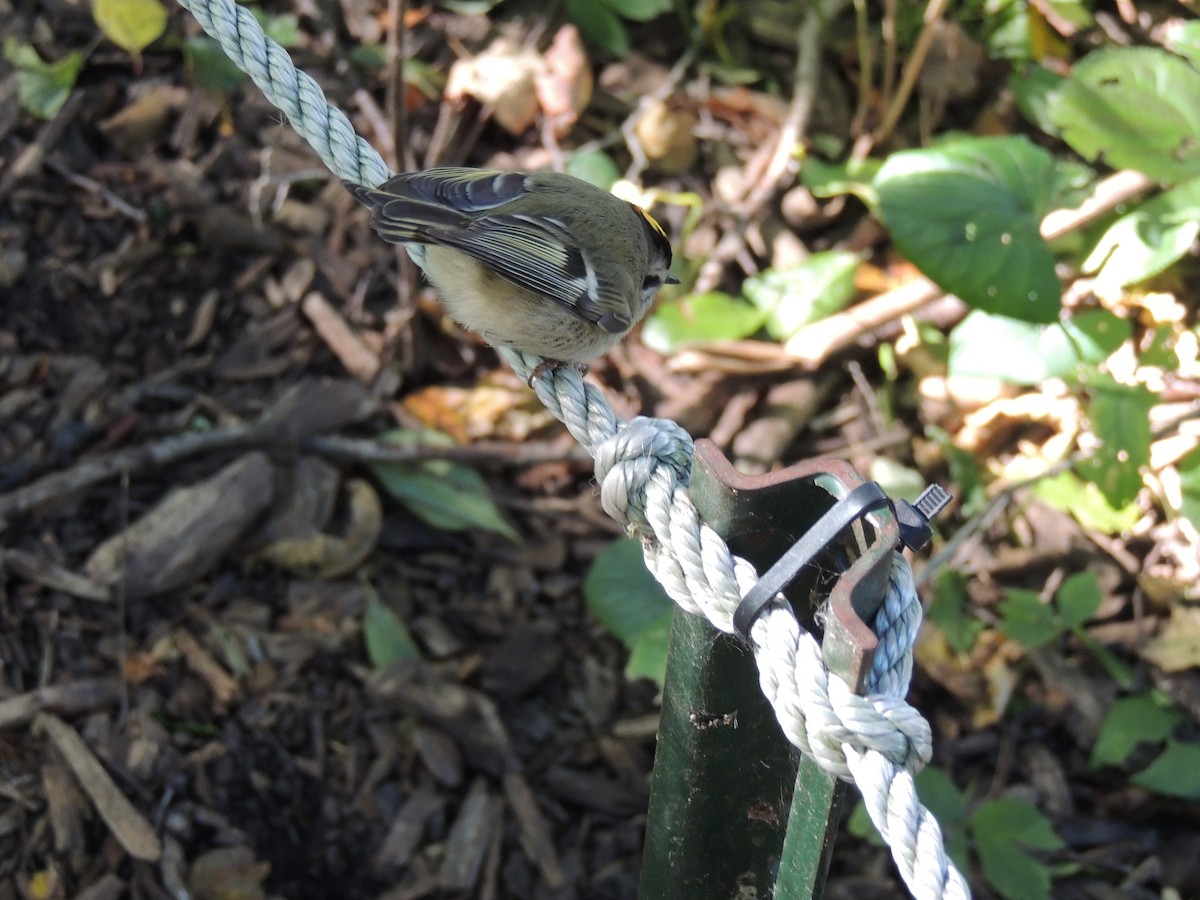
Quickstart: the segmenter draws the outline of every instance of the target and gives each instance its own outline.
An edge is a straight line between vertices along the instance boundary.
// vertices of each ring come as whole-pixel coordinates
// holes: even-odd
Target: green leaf
[[[1129,531],[1137,522],[1142,514],[1133,502],[1119,508],[1112,505],[1095,484],[1084,480],[1072,472],[1063,472],[1058,475],[1040,480],[1032,488],[1033,494],[1048,505],[1071,515],[1084,527],[1107,534],[1119,534]]]
[[[868,479],[878,483],[889,496],[914,502],[928,484],[920,472],[891,457],[882,454],[876,456],[871,460]]]
[[[515,543],[521,543],[521,537],[503,517],[496,506],[484,479],[473,468],[443,460],[434,459],[415,463],[388,463],[373,465],[372,470],[387,492],[428,524],[447,531],[460,531],[478,528],[498,534]],[[406,429],[389,432],[380,437],[381,442],[409,446],[424,444],[451,446],[454,442],[446,435],[431,429]]]
[[[1111,504],[1117,507],[1133,502],[1143,485],[1142,468],[1149,465],[1151,436],[1149,414],[1156,401],[1155,395],[1143,385],[1123,385],[1108,375],[1095,371],[1084,381],[1090,396],[1087,412],[1092,429],[1100,443],[1091,456],[1079,463],[1076,470],[1079,475],[1094,482]]]
[[[1064,81],[1064,77],[1038,64],[1029,62],[1018,72],[1014,71],[1008,81],[1018,108],[1026,118],[1044,132],[1051,135],[1057,135],[1057,129],[1051,117],[1050,106],[1052,98]]]
[[[184,45],[186,57],[196,83],[202,88],[219,96],[229,95],[239,87],[247,78],[224,52],[217,41],[206,36],[194,36],[188,38]]]
[[[1175,26],[1167,29],[1165,44],[1167,49],[1185,58],[1196,68],[1200,68],[1200,19],[1189,21],[1176,21]]]
[[[759,309],[768,314],[765,325],[769,334],[777,340],[786,340],[804,326],[828,317],[844,308],[855,294],[854,277],[862,258],[857,254],[844,251],[825,251],[813,254],[796,267],[785,270],[769,269],[744,281],[742,289],[745,296]]]
[[[1153,691],[1135,696],[1120,699],[1113,703],[1102,724],[1088,764],[1093,768],[1122,764],[1139,744],[1164,742],[1185,719],[1181,714]]]
[[[967,808],[963,795],[949,776],[940,769],[929,765],[915,776],[915,784],[920,800],[936,818],[942,831],[946,850],[961,872],[970,871],[966,828]]]
[[[1052,377],[1071,379],[1078,377],[1080,364],[1099,365],[1131,337],[1132,324],[1105,310],[1091,310],[1047,327],[977,311],[972,312],[952,330],[950,338],[949,371],[954,376],[990,377],[1018,384],[1038,384]]]
[[[954,377],[983,377],[994,378],[1018,384],[1037,384],[1045,380],[1046,366],[1041,354],[1040,345],[1042,330],[1036,325],[1005,316],[993,315],[976,310],[968,314],[949,334],[948,373]]]
[[[1196,528],[1200,530],[1200,448],[1192,451],[1179,460],[1176,465],[1180,480],[1181,494],[1181,500],[1177,512],[1189,520]]]
[[[1054,270],[1054,259],[1040,232],[1041,219],[1050,209],[1057,181],[1054,158],[1022,137],[964,138],[932,148],[897,152],[888,157],[875,180],[879,212],[900,251],[936,284],[976,308],[1030,322],[1050,322],[1059,317],[1061,288]]]
[[[943,452],[950,474],[950,481],[955,487],[954,493],[958,496],[963,517],[970,517],[981,511],[987,503],[986,487],[979,460],[973,453],[956,446],[951,435],[943,429],[932,425],[926,427],[927,437],[936,442]]]
[[[999,608],[1002,618],[999,626],[1002,633],[1027,648],[1032,650],[1044,645],[1055,639],[1062,631],[1051,607],[1041,601],[1037,593],[1020,589],[1009,589]]]
[[[639,22],[647,22],[672,10],[672,0],[596,0],[623,18]]]
[[[1200,233],[1200,178],[1194,178],[1149,200],[1111,225],[1083,264],[1083,271],[1096,274],[1102,281],[1122,287],[1143,281],[1163,271],[1187,254]]]
[[[858,838],[866,841],[873,846],[880,847],[886,846],[885,842],[873,824],[864,802],[859,799],[846,823],[847,830],[850,834]]]
[[[261,9],[255,7],[251,11],[267,35],[285,48],[294,46],[299,42],[300,34],[297,15],[289,13],[269,15]]]
[[[625,668],[625,677],[631,681],[641,678],[647,678],[655,682],[660,690],[664,687],[673,610],[665,610],[659,620],[641,632],[630,646],[630,655]]]
[[[625,645],[632,648],[641,637],[653,629],[661,627],[664,615],[672,612],[673,604],[661,586],[646,568],[640,544],[634,539],[622,538],[609,545],[597,557],[584,580],[583,589],[584,598],[592,614]]]
[[[94,20],[106,37],[129,53],[136,55],[163,34],[167,20],[167,10],[159,0],[93,0],[92,12]]]
[[[368,588],[363,623],[363,635],[368,659],[373,668],[380,669],[395,661],[420,659],[420,651],[408,630],[397,614],[380,600],[374,590]]]
[[[605,190],[611,190],[612,186],[621,178],[621,173],[615,162],[607,153],[598,150],[572,156],[566,161],[565,172]]]
[[[1133,776],[1131,781],[1140,786],[1164,795],[1193,801],[1200,798],[1200,745],[1169,740],[1163,753],[1147,768]]]
[[[966,589],[966,577],[961,573],[948,567],[939,571],[935,583],[934,596],[927,615],[930,621],[943,632],[952,650],[958,653],[967,653],[974,647],[977,637],[986,628],[985,624],[970,614]]]
[[[628,55],[630,48],[629,36],[619,17],[609,8],[596,0],[566,0],[566,9],[569,16],[578,27],[583,38],[590,44],[618,58]]]
[[[1056,324],[1043,329],[1039,342],[1039,353],[1045,361],[1045,377],[1071,379],[1078,377],[1080,365],[1098,365],[1106,360],[1132,336],[1132,323],[1102,308],[1076,314]]]
[[[873,183],[882,165],[881,161],[869,158],[854,160],[844,163],[830,163],[814,156],[809,156],[803,161],[800,176],[802,182],[815,197],[830,198],[851,193],[870,205],[878,202]]]
[[[38,118],[50,119],[59,111],[69,96],[84,62],[83,56],[75,52],[68,53],[55,63],[45,63],[32,45],[10,37],[4,42],[4,55],[17,71],[17,94],[20,107]]]
[[[1091,162],[1101,158],[1113,168],[1135,168],[1160,181],[1177,182],[1200,175],[1200,89],[1200,73],[1182,59],[1156,47],[1107,48],[1091,52],[1073,66],[1070,75],[1050,101],[1051,116],[1065,140],[1073,149]]]
[[[686,296],[673,303],[664,304],[648,317],[642,331],[642,340],[647,346],[669,355],[688,345],[715,341],[740,339],[752,335],[762,327],[767,314],[742,300],[720,292],[710,292],[697,295]]]
[[[1093,572],[1079,572],[1065,579],[1056,594],[1058,612],[1063,624],[1068,628],[1075,629],[1082,627],[1098,611],[1102,598],[1097,578]]]
[[[1049,869],[1024,849],[1029,848],[1048,850],[1060,849],[1063,845],[1050,823],[1036,808],[1024,801],[1013,798],[1002,798],[981,805],[971,817],[970,821],[983,871],[989,882],[999,893],[1012,900],[1038,900],[1049,897],[1051,879]]]

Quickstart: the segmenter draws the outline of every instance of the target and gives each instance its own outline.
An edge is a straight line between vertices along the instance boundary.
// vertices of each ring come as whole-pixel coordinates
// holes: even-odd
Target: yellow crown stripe
[[[629,204],[646,220],[653,229],[665,239],[669,240],[665,231],[655,218],[644,209],[636,204]]]

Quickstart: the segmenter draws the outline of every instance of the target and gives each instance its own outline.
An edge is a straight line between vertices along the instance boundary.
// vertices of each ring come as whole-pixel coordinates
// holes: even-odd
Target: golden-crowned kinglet
[[[660,225],[644,210],[576,177],[550,172],[512,172],[446,167],[395,176],[375,189],[346,182],[353,195],[372,210],[372,226],[387,241],[401,244],[424,271],[455,321],[494,345],[504,345],[560,362],[577,362],[599,355],[621,339],[644,314],[661,286],[680,283],[669,271],[672,255],[669,240]]]

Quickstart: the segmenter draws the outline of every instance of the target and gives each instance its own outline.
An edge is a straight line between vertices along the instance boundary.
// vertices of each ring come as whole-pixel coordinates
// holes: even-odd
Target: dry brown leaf
[[[534,123],[539,111],[538,97],[535,89],[535,77],[545,70],[546,64],[536,50],[518,46],[501,37],[478,56],[457,60],[451,68],[445,92],[446,99],[455,103],[469,97],[490,108],[495,121],[510,134],[519,135]]]
[[[558,32],[543,58],[545,64],[542,71],[535,73],[534,80],[537,98],[548,125],[555,137],[561,139],[568,134],[590,102],[593,89],[593,77],[591,67],[578,30],[574,25],[565,25]]]
[[[508,381],[500,381],[492,384],[480,384],[470,388],[447,386],[433,386],[407,395],[402,402],[403,412],[421,424],[447,433],[458,443],[468,443],[481,439],[520,440],[549,423],[548,415],[527,388]]]
[[[1147,643],[1141,654],[1144,658],[1168,672],[1176,672],[1200,666],[1200,608],[1177,604],[1172,607],[1170,620],[1158,636]]]
[[[696,156],[696,142],[694,131],[697,121],[695,115],[689,111],[671,108],[660,100],[651,103],[638,120],[634,129],[648,161],[653,169],[668,174],[677,174],[690,168]]]
[[[1081,428],[1081,415],[1077,398],[1070,396],[1052,396],[1046,393],[1030,393],[1009,399],[1000,399],[967,416],[962,429],[956,434],[955,443],[961,448],[980,455],[990,455],[996,448],[1007,444],[1025,428],[1035,425],[1050,429],[1052,434],[1044,443],[1042,457],[1060,459],[1074,442]]]
[[[941,629],[931,626],[921,629],[918,641],[914,648],[914,657],[921,669],[969,708],[973,724],[977,727],[986,727],[998,721],[1004,712],[1018,682],[1013,663],[1022,655],[1019,646],[1003,637],[999,632],[990,630],[982,633],[969,653],[954,653]]]
[[[383,516],[381,502],[373,486],[363,479],[353,479],[346,482],[349,505],[349,519],[344,537],[320,532],[306,537],[280,539],[265,546],[255,555],[264,561],[293,573],[323,579],[337,578],[355,570],[375,547],[382,528]]]
[[[262,900],[266,895],[261,885],[271,870],[270,863],[257,860],[249,848],[242,846],[217,848],[199,856],[192,865],[188,884],[196,900]]]

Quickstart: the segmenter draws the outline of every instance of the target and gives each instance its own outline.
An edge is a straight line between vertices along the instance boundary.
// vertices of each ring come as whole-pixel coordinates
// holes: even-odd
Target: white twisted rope
[[[818,645],[777,598],[756,621],[750,634],[762,686],[787,739],[830,773],[857,784],[873,822],[889,845],[906,885],[916,898],[968,898],[967,882],[947,858],[938,822],[918,802],[912,777],[931,757],[931,731],[923,717],[903,700],[911,674],[911,650],[922,613],[907,563],[899,553],[894,556],[888,591],[875,624],[880,641],[864,698],[826,670]],[[684,611],[705,616],[717,629],[731,634],[734,610],[758,577],[751,563],[733,556],[719,535],[702,523],[686,491],[692,455],[692,438],[674,422],[638,417],[626,423],[618,418],[599,389],[585,382],[574,367],[543,368],[533,383],[537,396],[595,458],[603,508],[641,540],[649,568]],[[266,36],[251,13],[229,0],[179,0],[273,104],[279,107],[337,177],[374,186],[392,174],[372,147],[355,133],[347,118],[327,101],[317,82],[295,68],[284,48]],[[542,359],[502,347],[498,351],[521,377],[528,380]]]

